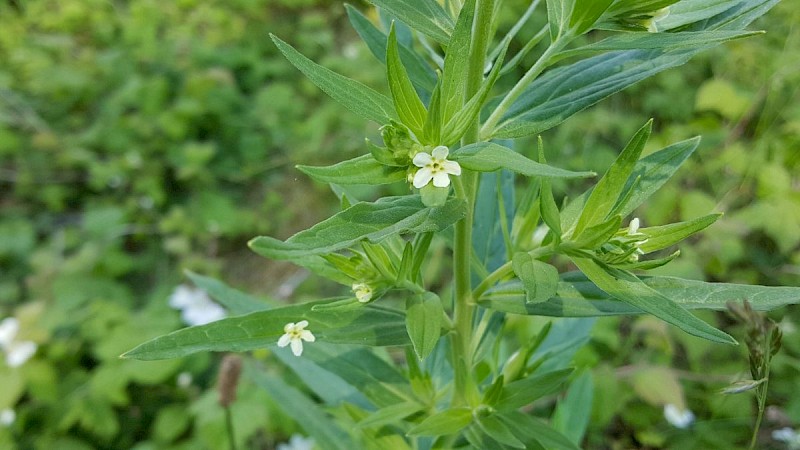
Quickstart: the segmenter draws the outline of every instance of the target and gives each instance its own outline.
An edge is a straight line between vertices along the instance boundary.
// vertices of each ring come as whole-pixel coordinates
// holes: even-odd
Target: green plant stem
[[[472,298],[477,301],[487,290],[506,277],[513,273],[512,261],[508,261],[487,276],[472,292]],[[528,252],[533,258],[540,258],[551,254],[555,251],[552,245],[537,248]]]
[[[766,400],[768,389],[770,365],[771,363],[771,357],[768,357],[766,364],[766,372],[764,375],[764,383],[758,386],[758,393],[757,397],[758,411],[753,431],[749,448],[750,450],[754,450],[756,447],[757,439],[765,410],[766,404]],[[769,347],[766,352],[770,352]]]
[[[534,64],[506,95],[484,124],[480,131],[480,136],[483,140],[490,138],[501,118],[514,102],[520,97],[527,86],[537,78],[544,70],[548,65],[552,57],[561,50],[566,43],[565,40],[559,39],[551,43],[544,52]]]
[[[234,428],[232,414],[230,406],[225,407],[226,425],[226,429],[229,441],[230,450],[237,450],[237,447],[234,432]]]
[[[476,407],[480,401],[480,394],[472,373],[472,338],[475,304],[472,298],[471,279],[472,231],[474,217],[474,208],[479,174],[466,170],[454,182],[455,194],[466,201],[467,209],[465,218],[455,224],[454,255],[454,280],[455,290],[453,312],[455,333],[452,334],[452,355],[455,388],[453,404]],[[474,28],[471,41],[465,97],[469,98],[478,91],[483,81],[483,71],[488,45],[491,38],[491,29],[495,0],[477,0],[474,21]],[[477,117],[461,141],[464,145],[477,142],[480,124]]]

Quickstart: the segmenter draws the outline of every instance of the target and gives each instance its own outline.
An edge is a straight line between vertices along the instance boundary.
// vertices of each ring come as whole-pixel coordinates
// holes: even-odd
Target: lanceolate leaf
[[[584,317],[643,314],[641,309],[617,299],[600,289],[583,274],[576,272],[563,274],[555,297],[543,303],[532,304],[526,302],[526,294],[521,283],[517,281],[501,284],[489,291],[478,301],[482,306],[514,314],[555,316],[553,317]],[[759,286],[723,283],[712,283],[669,277],[642,277],[641,282],[686,309],[700,309],[725,310],[728,301],[739,302],[747,299],[755,311],[767,311],[792,304],[800,304],[800,287],[787,287]]]
[[[488,172],[505,169],[527,176],[538,176],[554,178],[585,178],[595,176],[594,172],[574,172],[550,166],[533,161],[507,147],[488,142],[482,142],[466,146],[453,152],[449,158],[458,162],[463,167],[474,171]]]
[[[689,47],[695,47],[706,44],[719,43],[763,33],[757,31],[753,32],[745,31],[702,31],[700,32],[651,33],[638,32],[634,33],[621,33],[591,44],[562,52],[553,58],[553,62],[567,58],[609,51],[643,49],[677,49]]]
[[[524,379],[513,382],[505,386],[502,390],[499,398],[495,407],[500,411],[516,410],[531,403],[540,398],[558,392],[561,386],[566,380],[568,376],[572,373],[573,369],[569,368],[534,375]]]
[[[647,253],[663,249],[675,244],[698,232],[714,223],[722,214],[712,214],[688,221],[661,226],[642,228],[638,231],[647,235],[648,240],[640,245],[641,250]]]
[[[449,199],[443,207],[428,208],[424,206],[418,196],[385,197],[373,203],[360,202],[305,231],[299,232],[284,242],[270,237],[259,237],[250,241],[249,245],[256,252],[264,256],[275,259],[289,259],[304,258],[310,255],[329,253],[348,248],[365,239],[375,243],[393,235],[407,233],[419,233],[442,230],[460,219],[465,213],[465,205],[463,200]]]
[[[455,408],[446,410],[433,415],[427,418],[407,432],[409,435],[430,436],[436,436],[452,434],[459,432],[472,423],[473,417],[472,409],[464,407],[465,408]]]
[[[580,450],[580,447],[573,443],[566,437],[551,427],[530,415],[517,411],[507,411],[498,415],[515,435],[522,440],[530,447],[535,444],[545,449],[574,450]]]
[[[474,13],[475,0],[466,0],[460,14],[444,60],[444,68],[441,80],[441,87],[440,110],[442,125],[447,124],[451,119],[462,107],[466,100],[465,95],[472,26]]]
[[[356,81],[336,73],[315,63],[301,54],[291,46],[274,35],[270,35],[273,41],[278,48],[291,63],[311,80],[314,84],[344,106],[364,118],[382,125],[397,117],[392,101],[387,97]]]
[[[384,64],[386,58],[387,36],[377,28],[359,11],[346,3],[345,7],[347,11],[351,24],[376,58]],[[428,93],[431,93],[436,83],[436,75],[424,59],[416,53],[400,43],[399,48],[400,58],[410,77],[415,86]]]
[[[417,356],[421,359],[425,358],[432,352],[439,340],[441,333],[441,323],[444,312],[440,298],[435,294],[431,292],[427,292],[409,297],[406,303],[406,324],[407,330]]]
[[[395,106],[402,123],[411,129],[416,135],[420,137],[428,112],[416,92],[400,57],[394,25],[392,25],[387,43],[386,58],[387,78]]]
[[[407,345],[409,341],[405,328],[405,318],[402,312],[370,306],[354,309],[327,309],[320,311],[312,309],[316,305],[332,303],[327,300],[283,307],[224,319],[209,324],[182,329],[144,343],[123,355],[122,357],[143,360],[151,360],[175,358],[203,351],[248,351],[275,345],[284,332],[283,328],[287,323],[305,320],[309,322],[307,329],[313,332],[317,340],[326,342],[384,346],[389,345]],[[314,343],[305,343],[309,346]]]
[[[368,0],[373,4],[388,12],[399,19],[404,23],[414,29],[443,44],[447,44],[453,29],[453,22],[450,17],[435,0]]]
[[[297,165],[297,169],[318,181],[342,185],[363,184],[379,185],[392,183],[405,180],[406,176],[405,170],[386,166],[377,161],[371,154],[367,154],[329,166],[315,166]]]

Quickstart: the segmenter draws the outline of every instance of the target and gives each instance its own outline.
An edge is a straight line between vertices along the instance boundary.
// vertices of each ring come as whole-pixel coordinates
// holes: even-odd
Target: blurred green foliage
[[[376,137],[377,131],[332,102],[279,58],[266,33],[292,37],[292,44],[315,61],[374,86],[382,71],[348,28],[341,3],[327,0],[154,1],[36,0],[0,3],[0,317],[19,317],[23,336],[40,344],[36,356],[18,369],[0,365],[0,409],[13,408],[18,416],[10,427],[0,427],[0,448],[221,448],[224,444],[224,414],[212,389],[216,359],[209,355],[159,363],[122,362],[116,356],[143,340],[181,327],[179,316],[167,306],[167,297],[180,280],[182,267],[213,275],[225,269],[227,277],[264,293],[275,289],[287,274],[248,257],[244,242],[256,234],[286,235],[336,209],[333,197],[292,169],[296,161],[320,165],[362,153],[364,136]],[[623,143],[648,116],[656,118],[651,149],[699,134],[704,140],[692,161],[639,214],[645,225],[694,218],[713,209],[727,214],[661,273],[701,279],[774,285],[800,283],[800,65],[800,4],[785,1],[759,23],[769,34],[730,43],[604,102],[544,135],[554,165],[604,172]],[[598,320],[590,344],[578,352],[576,363],[593,369],[595,402],[585,443],[588,448],[731,448],[747,439],[753,403],[747,395],[721,397],[716,391],[748,367],[742,349],[729,349],[671,333],[656,320]],[[234,410],[238,442],[266,449],[296,429],[261,390],[243,384]],[[785,328],[785,349],[776,356],[769,404],[777,405],[790,424],[800,423],[800,398],[795,389],[800,370],[800,345],[794,330],[800,315],[775,313]],[[660,410],[667,402],[691,408],[699,418],[692,432],[668,427]],[[528,5],[509,0],[500,26],[509,27]],[[194,377],[191,386],[176,383],[183,372]],[[521,47],[534,31],[525,32],[512,46]]]

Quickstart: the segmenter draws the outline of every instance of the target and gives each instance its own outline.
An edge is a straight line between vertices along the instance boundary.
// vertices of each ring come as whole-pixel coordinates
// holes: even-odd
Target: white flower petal
[[[309,323],[307,320],[302,320],[296,324],[296,328],[302,328],[300,329],[307,327]]]
[[[311,332],[307,330],[303,330],[300,334],[300,338],[308,342],[313,342],[315,341],[315,337]]]
[[[291,342],[291,349],[294,355],[297,356],[301,356],[303,349],[303,344],[301,339],[292,339]]]
[[[295,327],[295,323],[287,323],[284,327],[284,332],[286,333],[290,333]]]
[[[283,334],[279,339],[277,345],[280,347],[285,347],[289,344],[291,340],[291,336],[288,334]]]
[[[433,160],[430,154],[423,152],[418,152],[414,157],[412,161],[414,165],[421,168],[433,163]]]
[[[14,410],[9,408],[7,408],[0,411],[0,425],[7,427],[11,426],[15,422],[16,418],[16,414]]]
[[[444,146],[437,146],[437,147],[433,149],[432,153],[431,153],[434,159],[437,159],[442,160],[446,159],[449,153],[448,147]]]
[[[689,409],[683,410],[679,409],[675,404],[668,404],[664,406],[664,417],[670,424],[677,428],[683,429],[689,427],[694,422],[695,418],[694,414]]]
[[[10,345],[13,341],[17,334],[19,330],[19,321],[14,317],[9,317],[0,322],[0,347],[4,347]]]
[[[461,174],[461,168],[459,163],[452,161],[446,160],[441,163],[443,168],[446,173],[458,176]]]
[[[35,354],[38,347],[37,344],[31,341],[21,341],[12,343],[7,349],[6,361],[9,366],[15,368],[21,366]]]
[[[413,186],[418,189],[420,189],[427,185],[433,178],[433,174],[432,170],[428,167],[423,167],[417,171],[414,177],[413,182]]]
[[[632,235],[637,233],[640,226],[640,222],[639,218],[633,218],[629,224],[628,235]]]
[[[449,177],[447,173],[442,171],[437,171],[433,176],[433,182],[434,186],[441,188],[447,187],[450,185],[450,181]]]

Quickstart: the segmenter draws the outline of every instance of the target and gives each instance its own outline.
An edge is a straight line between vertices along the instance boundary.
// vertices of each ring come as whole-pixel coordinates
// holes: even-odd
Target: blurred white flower
[[[280,347],[285,347],[291,343],[291,350],[295,356],[301,356],[303,349],[303,340],[310,342],[314,342],[316,337],[308,330],[304,330],[308,325],[308,321],[304,320],[297,323],[287,323],[284,328],[284,334],[279,339],[277,345]]]
[[[282,443],[277,445],[276,450],[313,450],[315,442],[313,438],[308,437],[308,438],[302,436],[298,434],[293,434],[290,438],[289,443]]]
[[[16,418],[16,414],[14,410],[9,408],[7,408],[0,411],[0,426],[9,427],[15,422]]]
[[[9,317],[0,322],[0,347],[5,353],[7,365],[11,367],[18,367],[22,365],[32,357],[37,351],[37,344],[32,341],[21,341],[15,340],[19,330],[19,321],[13,317]]]
[[[352,290],[356,297],[359,302],[364,303],[368,302],[372,299],[373,291],[372,287],[366,283],[356,283],[352,285]]]
[[[418,189],[421,189],[432,181],[434,186],[439,188],[448,187],[450,183],[449,175],[459,176],[462,172],[459,163],[447,159],[450,150],[445,146],[436,146],[429,155],[427,152],[419,152],[414,156],[412,161],[414,165],[420,168],[413,177],[413,186]]]
[[[185,371],[180,373],[177,377],[176,382],[177,386],[183,389],[187,388],[192,384],[193,378],[191,373]]]
[[[202,325],[222,319],[226,317],[226,312],[221,306],[211,300],[205,291],[181,284],[174,290],[169,299],[169,304],[172,308],[180,310],[182,319],[185,323],[191,326],[198,325]]]
[[[789,449],[795,450],[800,449],[800,434],[792,428],[786,427],[781,429],[773,431],[772,434],[772,438],[777,441],[780,441],[786,443]]]
[[[678,408],[675,404],[668,404],[664,406],[664,416],[668,423],[677,428],[684,429],[690,426],[694,422],[695,418],[694,414],[688,409],[683,410]]]

